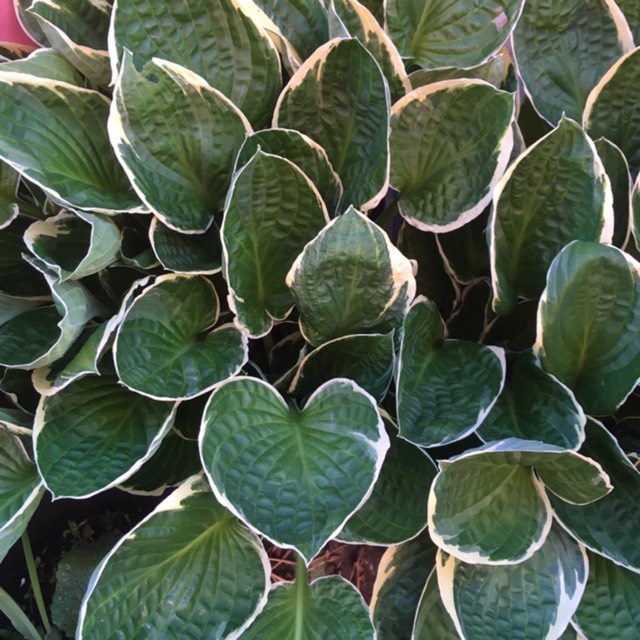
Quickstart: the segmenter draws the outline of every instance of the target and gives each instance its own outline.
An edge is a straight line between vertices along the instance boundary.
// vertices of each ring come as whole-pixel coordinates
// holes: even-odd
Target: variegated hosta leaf
[[[585,550],[559,528],[552,528],[544,545],[532,556],[515,566],[499,567],[468,564],[440,550],[436,562],[439,587],[445,606],[462,638],[525,638],[529,640],[557,640],[565,630],[582,597],[587,579],[588,565]]]
[[[65,83],[12,72],[3,73],[0,68],[0,157],[40,187],[57,202],[90,211],[110,213],[137,208],[139,204],[125,174],[119,165],[107,137],[106,126],[110,102],[98,92],[73,86]]]
[[[629,255],[611,246],[595,243],[574,241],[560,252],[549,269],[546,288],[542,296],[538,312],[538,334],[534,350],[544,368],[571,389],[588,415],[606,415],[614,412],[640,381],[640,333],[636,330],[640,323],[640,264]]]
[[[375,206],[384,195],[388,187],[389,167],[389,103],[388,88],[379,66],[371,55],[358,40],[336,38],[318,49],[297,71],[278,99],[274,117],[274,126],[292,128],[306,134],[324,148],[334,169],[340,177],[344,188],[341,209],[346,210],[350,204],[365,210]]]
[[[236,0],[216,0],[204,3],[199,0],[167,0],[159,4],[153,0],[117,0],[114,9],[109,37],[109,50],[115,78],[123,59],[123,52],[126,48],[145,63],[155,57],[164,59],[185,67],[200,76],[228,98],[245,114],[254,127],[259,127],[269,122],[282,82],[279,55],[267,34],[251,20]]]
[[[480,64],[469,68],[459,67],[444,67],[432,69],[419,69],[409,74],[409,80],[413,89],[437,82],[464,78],[484,80],[499,89],[502,84],[505,77],[508,64],[503,53],[499,53]]]
[[[506,383],[496,403],[476,432],[485,442],[515,437],[527,440],[537,440],[567,449],[578,449],[584,440],[584,429],[586,418],[582,409],[569,389],[540,367],[529,350],[515,355],[508,360]]]
[[[392,109],[390,145],[391,149],[391,186],[400,191],[399,210],[405,219],[422,230],[445,232],[458,228],[480,215],[491,199],[492,190],[506,169],[513,145],[512,122],[514,115],[514,95],[498,90],[482,80],[457,79],[437,83],[416,89],[397,102]]]
[[[635,0],[616,0],[616,3],[622,11],[632,33],[635,42],[640,42],[640,4]]]
[[[123,57],[108,124],[109,136],[119,159],[141,199],[168,227],[187,233],[203,233],[212,222],[213,215],[223,208],[227,190],[230,185],[235,156],[251,127],[248,121],[235,105],[218,90],[213,88],[202,78],[185,68],[165,60],[155,59],[146,63],[141,71],[137,70],[132,55],[127,51]]]
[[[161,403],[131,392],[120,385],[114,376],[87,376],[71,384],[54,395],[43,397],[38,407],[34,428],[34,448],[39,471],[49,489],[55,497],[85,498],[117,485],[136,472],[155,451],[174,422],[176,403]]]
[[[528,441],[512,438],[471,450],[440,463],[441,469],[432,486],[429,498],[429,524],[431,536],[439,547],[465,561],[480,564],[516,564],[532,556],[544,543],[552,523],[552,510],[543,485],[566,502],[582,505],[598,500],[611,491],[609,478],[600,465],[580,454],[536,441]]]
[[[407,310],[415,295],[416,286],[412,263],[395,248],[386,234],[375,224],[352,207],[346,213],[331,221],[306,247],[294,263],[287,277],[287,283],[291,290],[300,314],[300,326],[305,339],[315,346],[339,337],[361,333],[381,333],[400,328]]]
[[[67,83],[80,87],[84,87],[84,80],[72,65],[71,65],[53,49],[46,48],[36,50],[26,58],[4,63],[0,66],[0,70],[3,72],[11,71],[30,75],[45,79]]]
[[[618,564],[640,574],[640,547],[637,542],[637,535],[640,528],[640,473],[623,451],[613,436],[599,423],[589,419],[586,428],[586,440],[580,451],[583,455],[588,456],[600,464],[608,474],[614,487],[611,493],[596,502],[583,506],[576,506],[562,502],[553,496],[550,497],[556,517],[571,534],[592,550],[609,558]]]
[[[584,636],[588,638],[617,638],[621,640],[640,640],[640,575],[617,565],[602,556],[588,552],[589,574],[585,590],[573,620]]]
[[[30,436],[32,431],[33,421],[33,415],[18,407],[10,408],[0,407],[0,430],[5,430],[16,435],[23,435]]]
[[[397,414],[401,437],[422,446],[434,446],[453,442],[468,435],[477,429],[495,402],[503,386],[506,367],[504,353],[501,348],[445,339],[445,328],[435,304],[421,297],[412,307],[406,317],[397,377]]]
[[[371,599],[371,607],[378,640],[397,640],[401,638],[410,638],[417,606],[427,578],[434,566],[437,549],[434,545],[427,531],[400,545],[388,547],[380,561]]]
[[[288,405],[267,382],[251,378],[237,378],[223,384],[212,394],[205,410],[199,442],[203,464],[217,498],[257,531],[279,545],[296,549],[308,563],[370,495],[389,445],[389,440],[373,399],[354,383],[345,379],[336,379],[320,387],[309,399],[302,410]]]
[[[593,139],[604,137],[618,146],[625,153],[633,178],[637,176],[640,169],[640,101],[640,95],[635,90],[634,81],[640,71],[640,48],[636,48],[618,60],[607,72],[589,94],[583,115],[583,125]]]
[[[632,227],[633,234],[635,245],[637,250],[640,251],[640,178],[637,178],[634,184],[631,195],[631,205]]]
[[[514,310],[518,296],[536,299],[543,292],[548,268],[560,249],[573,239],[611,242],[614,226],[613,199],[610,183],[593,143],[576,122],[563,118],[558,127],[527,150],[509,169],[495,189],[490,227],[491,265],[494,292],[493,308],[504,315]]]
[[[454,623],[442,600],[438,583],[437,571],[434,567],[425,584],[419,602],[416,613],[411,636],[411,640],[430,640],[434,638],[441,640],[459,640],[459,636]]]
[[[324,149],[309,137],[292,129],[279,129],[275,128],[258,131],[246,138],[237,156],[234,173],[240,170],[255,154],[260,149],[265,153],[282,157],[292,162],[307,175],[322,197],[326,205],[329,214],[332,218],[337,213],[343,190],[340,179],[333,169]]]
[[[132,390],[155,399],[165,400],[190,398],[209,391],[222,381],[236,374],[246,362],[248,345],[246,336],[229,324],[213,329],[218,319],[219,303],[213,284],[202,276],[175,275],[171,274],[159,277],[134,300],[118,328],[114,348],[115,365],[120,381]]]
[[[450,66],[469,67],[485,61],[503,45],[520,16],[524,0],[504,0],[500,3],[487,3],[464,0],[388,0],[385,4],[386,25],[389,33],[403,57],[424,68],[434,68]]]
[[[589,93],[611,66],[624,53],[633,47],[632,35],[619,9],[612,0],[573,0],[558,2],[547,0],[527,0],[521,17],[514,31],[513,38],[518,69],[534,107],[554,127],[564,115],[579,122]]]
[[[77,635],[78,639],[105,640],[112,638],[162,638],[168,640],[193,640],[238,637],[239,632],[251,622],[264,605],[269,584],[270,567],[266,554],[258,538],[239,523],[234,516],[215,501],[201,476],[192,476],[159,505],[153,512],[118,542],[95,570],[82,604]]]
[[[43,486],[35,466],[29,458],[25,449],[19,438],[0,424],[0,563],[12,546],[20,537],[26,528],[30,519],[37,507],[44,492]]]
[[[412,89],[408,79],[401,56],[389,37],[367,7],[356,0],[332,0],[329,9],[329,29],[331,37],[353,37],[358,39],[367,49],[378,63],[388,83],[391,101],[393,103]]]
[[[347,542],[385,545],[402,543],[416,536],[427,525],[427,498],[431,484],[437,472],[433,460],[419,448],[398,436],[397,428],[386,416],[385,426],[391,443],[372,493],[362,507],[350,517],[345,526],[338,535],[339,539]]]
[[[269,333],[274,320],[283,320],[291,310],[294,301],[286,282],[287,274],[293,263],[305,246],[328,222],[328,215],[321,197],[307,176],[292,162],[258,150],[251,160],[235,175],[226,205],[221,232],[224,254],[224,275],[229,287],[229,301],[237,317],[235,322],[253,338]]]
[[[20,178],[20,174],[12,167],[0,159],[0,229],[7,227],[19,214],[19,210],[17,194]]]

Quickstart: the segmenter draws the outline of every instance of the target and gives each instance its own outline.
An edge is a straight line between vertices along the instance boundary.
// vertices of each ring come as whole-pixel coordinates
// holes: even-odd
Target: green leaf
[[[503,46],[520,15],[525,0],[504,0],[500,4],[472,2],[468,0],[389,0],[385,5],[386,25],[389,33],[402,55],[424,68],[434,68],[450,66],[469,67],[484,61]]]
[[[247,136],[236,158],[235,173],[251,160],[259,149],[266,153],[281,157],[294,163],[312,182],[322,197],[331,217],[338,212],[343,190],[340,179],[333,169],[325,151],[322,147],[307,136],[297,131],[290,129],[275,129],[262,130]]]
[[[427,524],[426,497],[436,474],[435,465],[429,456],[416,446],[398,437],[397,427],[387,418],[384,423],[391,443],[372,493],[362,507],[350,517],[345,526],[338,535],[339,539],[347,542],[385,545],[402,543],[418,535]]]
[[[144,63],[154,58],[160,58],[183,66],[205,79],[207,83],[230,99],[247,117],[255,128],[266,124],[270,118],[282,83],[279,55],[265,31],[252,21],[240,4],[234,0],[219,0],[203,3],[198,0],[168,0],[158,5],[154,0],[118,0],[113,12],[109,41],[109,51],[115,76],[123,62],[123,50],[128,50]]]
[[[421,297],[411,308],[406,317],[397,374],[397,414],[401,437],[422,446],[433,446],[456,441],[475,431],[493,406],[503,386],[506,366],[503,349],[461,341],[446,341],[444,325],[435,304]]]
[[[411,636],[412,640],[429,640],[434,637],[440,640],[459,640],[459,636],[454,623],[446,609],[439,591],[437,572],[435,566],[425,584],[418,606]]]
[[[160,403],[131,392],[121,386],[114,376],[87,376],[76,381],[54,395],[43,397],[37,409],[34,427],[34,446],[38,467],[47,487],[55,497],[88,497],[119,484],[138,470],[153,454],[172,425],[176,407],[175,403]]]
[[[506,169],[513,145],[512,123],[514,115],[514,95],[498,90],[482,80],[457,79],[441,82],[416,89],[393,105],[391,112],[391,185],[400,192],[399,211],[405,219],[422,230],[444,232],[459,228],[480,214],[491,200],[492,190]]]
[[[331,640],[343,640],[347,638],[362,640],[372,640],[376,637],[369,611],[362,597],[354,586],[340,576],[332,576],[316,580],[305,587],[303,593],[295,583],[283,583],[272,587],[266,606],[245,633],[241,636],[242,640],[259,640],[267,638],[278,638],[278,640],[296,640],[300,638]]]
[[[583,505],[601,498],[612,490],[609,478],[600,465],[580,454],[536,441],[526,441],[512,438],[471,450],[440,463],[441,469],[432,485],[429,500],[429,524],[431,536],[439,547],[466,562],[501,565],[518,563],[531,557],[543,544],[551,527],[552,511],[543,484],[564,501]],[[501,528],[494,527],[498,520]]]
[[[640,252],[640,178],[637,178],[633,186],[631,196],[631,204],[632,230],[636,249]]]
[[[559,637],[567,626],[580,601],[587,581],[588,564],[585,550],[559,529],[553,528],[543,546],[530,558],[514,566],[492,567],[465,563],[441,551],[436,561],[439,587],[445,606],[453,621],[460,636],[466,638],[525,638],[529,640],[544,640]]]
[[[571,389],[588,415],[604,415],[613,413],[640,381],[640,334],[635,330],[640,324],[640,264],[628,255],[616,248],[602,244],[574,241],[561,251],[551,265],[538,312],[538,333],[534,350],[543,367]]]
[[[553,496],[550,496],[556,518],[571,534],[590,549],[609,558],[618,564],[640,574],[640,548],[637,543],[637,533],[640,528],[640,473],[625,454],[613,436],[599,423],[589,419],[586,428],[586,440],[580,451],[583,455],[588,456],[601,465],[609,476],[614,488],[608,495],[597,501],[584,506],[576,506],[562,502]]]
[[[17,193],[20,180],[20,174],[12,167],[0,159],[0,229],[4,229],[12,223],[16,219],[19,214],[19,210]]]
[[[5,161],[38,186],[57,202],[76,208],[105,213],[135,209],[140,205],[125,174],[117,162],[107,136],[106,125],[110,102],[98,92],[73,86],[66,83],[0,70],[0,154]]]
[[[612,194],[610,183],[594,145],[577,123],[563,117],[557,128],[530,147],[510,168],[496,187],[490,227],[491,266],[494,291],[493,309],[505,315],[514,309],[518,296],[537,299],[544,289],[547,271],[558,251],[572,240],[611,242],[614,223]]]
[[[4,558],[11,548],[24,532],[44,493],[44,489],[36,468],[30,459],[24,446],[17,436],[0,425],[0,563]]]
[[[604,0],[574,0],[552,3],[547,0],[527,0],[521,17],[514,31],[513,38],[518,70],[534,107],[554,127],[563,115],[579,121],[590,92],[614,62],[633,47],[632,35],[624,18],[615,3]]]
[[[640,4],[638,4],[637,0],[617,0],[616,4],[622,11],[632,32],[635,41],[640,41]]]
[[[573,619],[582,634],[588,638],[615,638],[621,640],[638,640],[640,636],[640,575],[617,565],[601,556],[588,552],[589,574],[585,590]]]
[[[204,277],[168,274],[159,277],[135,299],[126,313],[118,329],[114,346],[114,360],[119,379],[127,387],[141,394],[160,400],[185,399],[205,393],[224,380],[238,373],[247,360],[247,338],[232,325],[224,325],[212,330],[218,319],[219,301],[213,284]]]
[[[308,563],[367,499],[378,476],[389,442],[373,399],[350,380],[337,379],[323,385],[311,396],[302,410],[287,405],[272,387],[258,379],[238,378],[223,383],[212,394],[205,410],[200,437],[201,457],[214,492],[220,501],[256,530],[280,546],[297,549]]]
[[[300,326],[306,340],[316,346],[338,337],[362,333],[383,333],[400,327],[415,293],[415,280],[412,263],[395,248],[386,234],[362,214],[351,207],[347,212],[332,221],[309,243],[295,261],[286,279],[300,314]]]
[[[508,360],[506,383],[496,403],[479,428],[477,433],[485,442],[515,437],[527,440],[537,440],[566,449],[578,449],[584,440],[584,429],[586,418],[582,409],[569,389],[541,368],[529,350],[515,355]]]
[[[438,82],[463,78],[484,80],[499,89],[502,85],[508,64],[503,54],[499,53],[484,62],[470,68],[456,67],[440,67],[433,69],[419,69],[409,74],[409,80],[413,89],[414,89]]]
[[[305,246],[324,226],[328,219],[326,208],[318,192],[305,174],[290,161],[258,150],[251,160],[235,175],[225,209],[221,232],[224,255],[224,275],[230,290],[229,302],[237,317],[236,322],[252,337],[259,337],[269,332],[275,320],[283,320],[291,310],[294,301],[286,282],[287,274],[293,263]]]
[[[62,57],[57,52],[52,49],[37,49],[26,58],[3,63],[0,68],[4,72],[10,71],[35,76],[39,78],[63,82],[80,87],[84,87],[84,81],[78,72]]]
[[[365,210],[375,207],[387,191],[389,174],[389,105],[388,88],[378,64],[360,42],[354,39],[336,39],[319,48],[296,72],[278,99],[274,117],[274,126],[295,129],[306,134],[324,148],[334,169],[340,177],[344,188],[341,209],[346,210],[350,204]]]
[[[223,638],[236,637],[252,620],[265,603],[270,571],[268,559],[258,537],[248,531],[225,509],[216,502],[200,476],[193,476],[176,490],[112,549],[93,574],[81,610],[77,637],[98,640],[113,638],[155,637],[170,640],[197,640],[207,637]]]
[[[12,408],[0,407],[0,431],[5,430],[16,435],[25,435],[30,436],[32,431],[33,421],[33,415],[18,407]]]
[[[25,638],[28,640],[42,640],[41,635],[19,605],[15,601],[4,589],[0,588],[0,610],[7,618],[15,630],[20,634],[19,638]]]

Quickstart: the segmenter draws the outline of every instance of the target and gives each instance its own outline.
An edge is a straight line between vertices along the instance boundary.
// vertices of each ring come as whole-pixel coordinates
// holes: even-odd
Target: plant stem
[[[296,579],[295,583],[296,595],[296,611],[294,635],[294,640],[304,640],[304,613],[307,607],[306,600],[307,602],[309,588],[308,583],[308,575],[306,566],[304,560],[299,553],[296,559]]]
[[[48,617],[36,569],[35,562],[29,538],[26,530],[22,536],[22,542],[27,568],[38,610],[46,633],[51,632],[51,626]]]

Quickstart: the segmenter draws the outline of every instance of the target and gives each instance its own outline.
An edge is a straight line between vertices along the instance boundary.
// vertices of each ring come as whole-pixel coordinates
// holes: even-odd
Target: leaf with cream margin
[[[81,607],[77,637],[98,640],[117,637],[153,637],[168,640],[199,640],[203,638],[237,638],[265,605],[269,583],[269,561],[260,540],[214,499],[201,475],[189,478],[116,544],[94,571]]]
[[[117,373],[122,384],[136,392],[158,400],[184,400],[207,392],[223,381],[238,373],[247,360],[248,341],[246,336],[229,324],[214,328],[219,316],[219,301],[213,284],[203,276],[167,274],[156,278],[155,282],[138,295],[126,311],[117,331],[114,346],[114,360]]]
[[[538,307],[537,336],[534,350],[544,369],[569,387],[587,415],[607,415],[613,413],[624,401],[640,381],[640,333],[636,330],[640,323],[640,264],[629,255],[614,247],[593,242],[574,241],[561,250],[549,269],[546,287]]]
[[[213,88],[202,78],[180,65],[155,58],[138,71],[131,53],[127,51],[123,56],[108,123],[109,137],[119,159],[140,198],[166,226],[185,233],[203,233],[213,221],[213,215],[223,208],[226,194],[230,184],[235,157],[247,133],[251,132],[251,125],[236,106],[218,90]]]
[[[525,638],[529,640],[557,640],[567,628],[584,592],[588,571],[588,563],[585,549],[559,528],[553,527],[544,545],[531,557],[516,565],[499,567],[468,564],[440,550],[436,562],[436,567],[442,600],[461,638]]]
[[[0,159],[0,229],[4,229],[12,223],[19,214],[19,207],[17,193],[20,181],[20,174],[12,167]]]
[[[349,379],[335,379],[321,386],[308,400],[302,409],[287,404],[274,388],[261,380],[246,377],[232,379],[220,385],[212,394],[205,409],[199,440],[202,462],[217,499],[255,530],[279,546],[297,550],[308,564],[371,494],[390,443],[373,398]]]
[[[411,634],[411,640],[429,640],[437,638],[439,640],[459,640],[459,636],[454,623],[443,602],[440,592],[438,583],[437,572],[434,566],[425,584],[419,601]]]
[[[309,243],[295,261],[286,279],[300,314],[300,325],[304,338],[315,346],[336,338],[361,333],[381,333],[400,328],[409,306],[415,295],[416,286],[412,263],[400,253],[383,230],[351,206],[348,211],[332,221]]]
[[[640,252],[640,177],[638,177],[633,186],[631,196],[631,201],[632,231],[636,249]]]
[[[367,210],[375,207],[387,191],[389,176],[389,101],[388,88],[379,66],[369,52],[358,40],[336,38],[319,48],[296,72],[279,97],[275,110],[273,126],[295,129],[309,136],[324,148],[334,169],[340,177],[344,188],[341,209],[345,210],[351,205]]]
[[[175,418],[176,403],[158,402],[132,392],[120,385],[116,377],[91,375],[77,380],[54,395],[42,397],[37,410],[33,432],[36,463],[46,486],[55,497],[87,498],[119,484],[132,475],[152,456],[171,427]]]
[[[512,94],[498,90],[483,80],[457,79],[439,82],[415,89],[393,105],[391,112],[391,185],[401,193],[398,202],[399,212],[408,222],[424,231],[447,232],[458,228],[480,215],[491,200],[493,189],[506,170],[513,145],[514,98]]]
[[[493,307],[498,313],[507,314],[514,309],[519,296],[529,299],[538,298],[544,289],[547,272],[558,251],[572,240],[611,242],[614,226],[613,199],[610,182],[594,144],[579,125],[571,120],[563,118],[558,127],[527,149],[508,170],[498,184],[493,195],[493,206],[489,229],[492,281],[494,289]]]
[[[69,84],[13,72],[3,72],[0,66],[0,157],[25,177],[40,187],[56,202],[76,208],[102,213],[137,210],[140,204],[115,156],[108,139],[106,128],[110,101],[98,92],[73,86]]]
[[[385,19],[387,30],[403,57],[424,68],[436,68],[448,66],[469,67],[483,62],[500,49],[507,40],[522,11],[524,0],[504,0],[499,3],[483,3],[472,0],[389,0],[385,4]]]
[[[275,320],[284,320],[295,303],[286,281],[287,274],[298,255],[329,220],[326,208],[320,195],[307,176],[294,164],[288,160],[263,152],[259,149],[250,161],[245,164],[234,177],[225,208],[221,232],[224,260],[223,273],[229,287],[229,303],[236,316],[235,323],[252,337],[259,337],[269,332]]]
[[[552,492],[564,502],[579,505],[587,505],[607,495],[612,489],[608,476],[599,464],[581,454],[536,441],[529,441],[511,438],[480,447],[440,462],[440,471],[432,485],[429,497],[428,512],[431,537],[440,548],[466,562],[497,565],[516,564],[531,557],[544,543],[552,523],[552,511],[547,492]],[[500,522],[501,526],[496,529],[495,522]]]
[[[72,66],[54,50],[48,49],[37,49],[26,58],[3,63],[0,68],[4,72],[11,71],[31,75],[44,79],[48,79],[60,82],[64,82],[79,87],[84,87],[84,81],[76,69]]]
[[[499,89],[504,81],[509,64],[503,53],[499,53],[478,65],[466,68],[462,67],[443,67],[432,69],[419,69],[409,74],[409,80],[413,89],[437,82],[463,78],[484,80]]]
[[[0,431],[4,430],[16,435],[23,435],[30,436],[32,432],[33,422],[33,415],[18,407],[8,408],[4,407],[0,407]]]
[[[401,437],[421,446],[436,446],[460,440],[477,429],[496,401],[504,383],[506,367],[504,352],[501,348],[454,340],[446,340],[445,326],[436,306],[429,300],[419,297],[406,316],[397,372],[396,397],[398,423]]]
[[[226,96],[243,112],[254,127],[264,126],[269,120],[282,82],[279,56],[267,33],[253,21],[241,4],[235,0],[218,0],[204,3],[199,0],[167,0],[159,4],[153,0],[115,0],[108,42],[114,80],[121,68],[125,49],[131,51],[136,59],[145,63],[154,58],[160,58],[185,67],[205,79],[207,83]]]

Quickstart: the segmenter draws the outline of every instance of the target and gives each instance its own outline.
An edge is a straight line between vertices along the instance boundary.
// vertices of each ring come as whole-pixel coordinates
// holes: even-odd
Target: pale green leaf
[[[26,58],[4,63],[0,67],[0,71],[5,72],[11,71],[13,72],[27,74],[41,78],[67,83],[80,87],[84,87],[84,81],[78,72],[62,57],[52,49],[37,49]]]
[[[19,605],[15,601],[4,589],[0,588],[0,610],[7,618],[15,630],[19,633],[21,638],[28,640],[42,640],[41,635]]]
[[[464,78],[484,80],[499,89],[503,83],[508,65],[503,54],[499,53],[480,64],[469,68],[453,67],[441,67],[433,69],[419,69],[409,74],[409,80],[413,89],[437,82]]]
[[[425,584],[418,606],[411,636],[411,640],[431,640],[436,638],[440,640],[459,640],[459,636],[454,623],[446,609],[441,597],[438,582],[437,573],[435,566]]]

